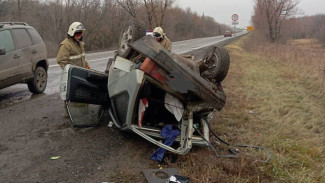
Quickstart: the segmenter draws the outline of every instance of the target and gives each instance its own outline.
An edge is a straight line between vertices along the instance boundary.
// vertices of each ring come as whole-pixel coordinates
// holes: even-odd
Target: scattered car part
[[[178,170],[175,168],[166,168],[164,169],[152,169],[144,170],[143,173],[144,174],[146,179],[148,183],[166,183],[170,177],[174,175],[178,175]]]

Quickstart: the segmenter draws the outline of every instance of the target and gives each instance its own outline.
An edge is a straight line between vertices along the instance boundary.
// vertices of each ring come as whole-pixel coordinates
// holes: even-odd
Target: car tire
[[[144,23],[141,21],[137,19],[131,19],[123,26],[119,39],[119,43],[117,51],[117,55],[124,58],[129,59],[133,54],[135,51],[128,45],[135,41],[144,36],[145,36],[145,34]]]
[[[47,82],[47,72],[44,68],[39,66],[40,67],[37,67],[34,73],[34,75],[33,79],[28,82],[27,83],[29,91],[35,94],[43,93],[46,88]]]
[[[217,81],[215,82],[220,82],[224,80],[228,73],[230,65],[230,56],[228,52],[225,48],[219,47],[217,47],[217,49],[219,53],[220,61],[219,66],[217,71],[213,73],[212,77]]]
[[[230,62],[230,57],[228,51],[224,48],[212,46],[207,49],[205,56],[205,64],[207,64],[209,68],[209,69],[205,71],[200,75],[203,77],[209,80],[213,80],[218,83],[222,82],[225,78],[229,70]]]

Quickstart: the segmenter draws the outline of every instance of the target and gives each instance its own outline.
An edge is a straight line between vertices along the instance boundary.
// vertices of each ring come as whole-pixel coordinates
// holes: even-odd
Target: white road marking
[[[91,60],[87,61],[89,62],[93,62],[102,60],[107,59],[107,61],[109,57],[105,57],[103,58]],[[51,65],[48,67],[59,67],[59,65],[57,64],[53,64],[55,65]]]
[[[172,46],[179,46],[188,45],[186,44],[176,44],[174,45]]]

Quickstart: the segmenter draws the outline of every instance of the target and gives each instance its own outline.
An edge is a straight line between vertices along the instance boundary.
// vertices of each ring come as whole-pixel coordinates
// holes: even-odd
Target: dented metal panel
[[[216,109],[221,110],[225,104],[226,98],[221,86],[217,86],[212,83],[207,81],[200,76],[199,73],[195,72],[182,63],[177,56],[175,56],[165,49],[150,36],[146,36],[134,42],[130,45],[132,48],[153,60],[157,64],[164,69],[169,73],[169,77],[167,77],[167,85],[173,90],[180,93],[185,96],[184,98],[192,99],[195,95]]]

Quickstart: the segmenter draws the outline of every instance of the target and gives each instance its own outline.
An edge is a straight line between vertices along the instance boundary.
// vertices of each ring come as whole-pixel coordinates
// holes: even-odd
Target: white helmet
[[[74,22],[69,26],[68,35],[72,37],[73,37],[76,31],[84,31],[86,30],[83,25],[79,22]]]
[[[162,28],[160,27],[156,27],[153,31],[153,36],[159,38],[163,38],[164,34],[164,32]]]

